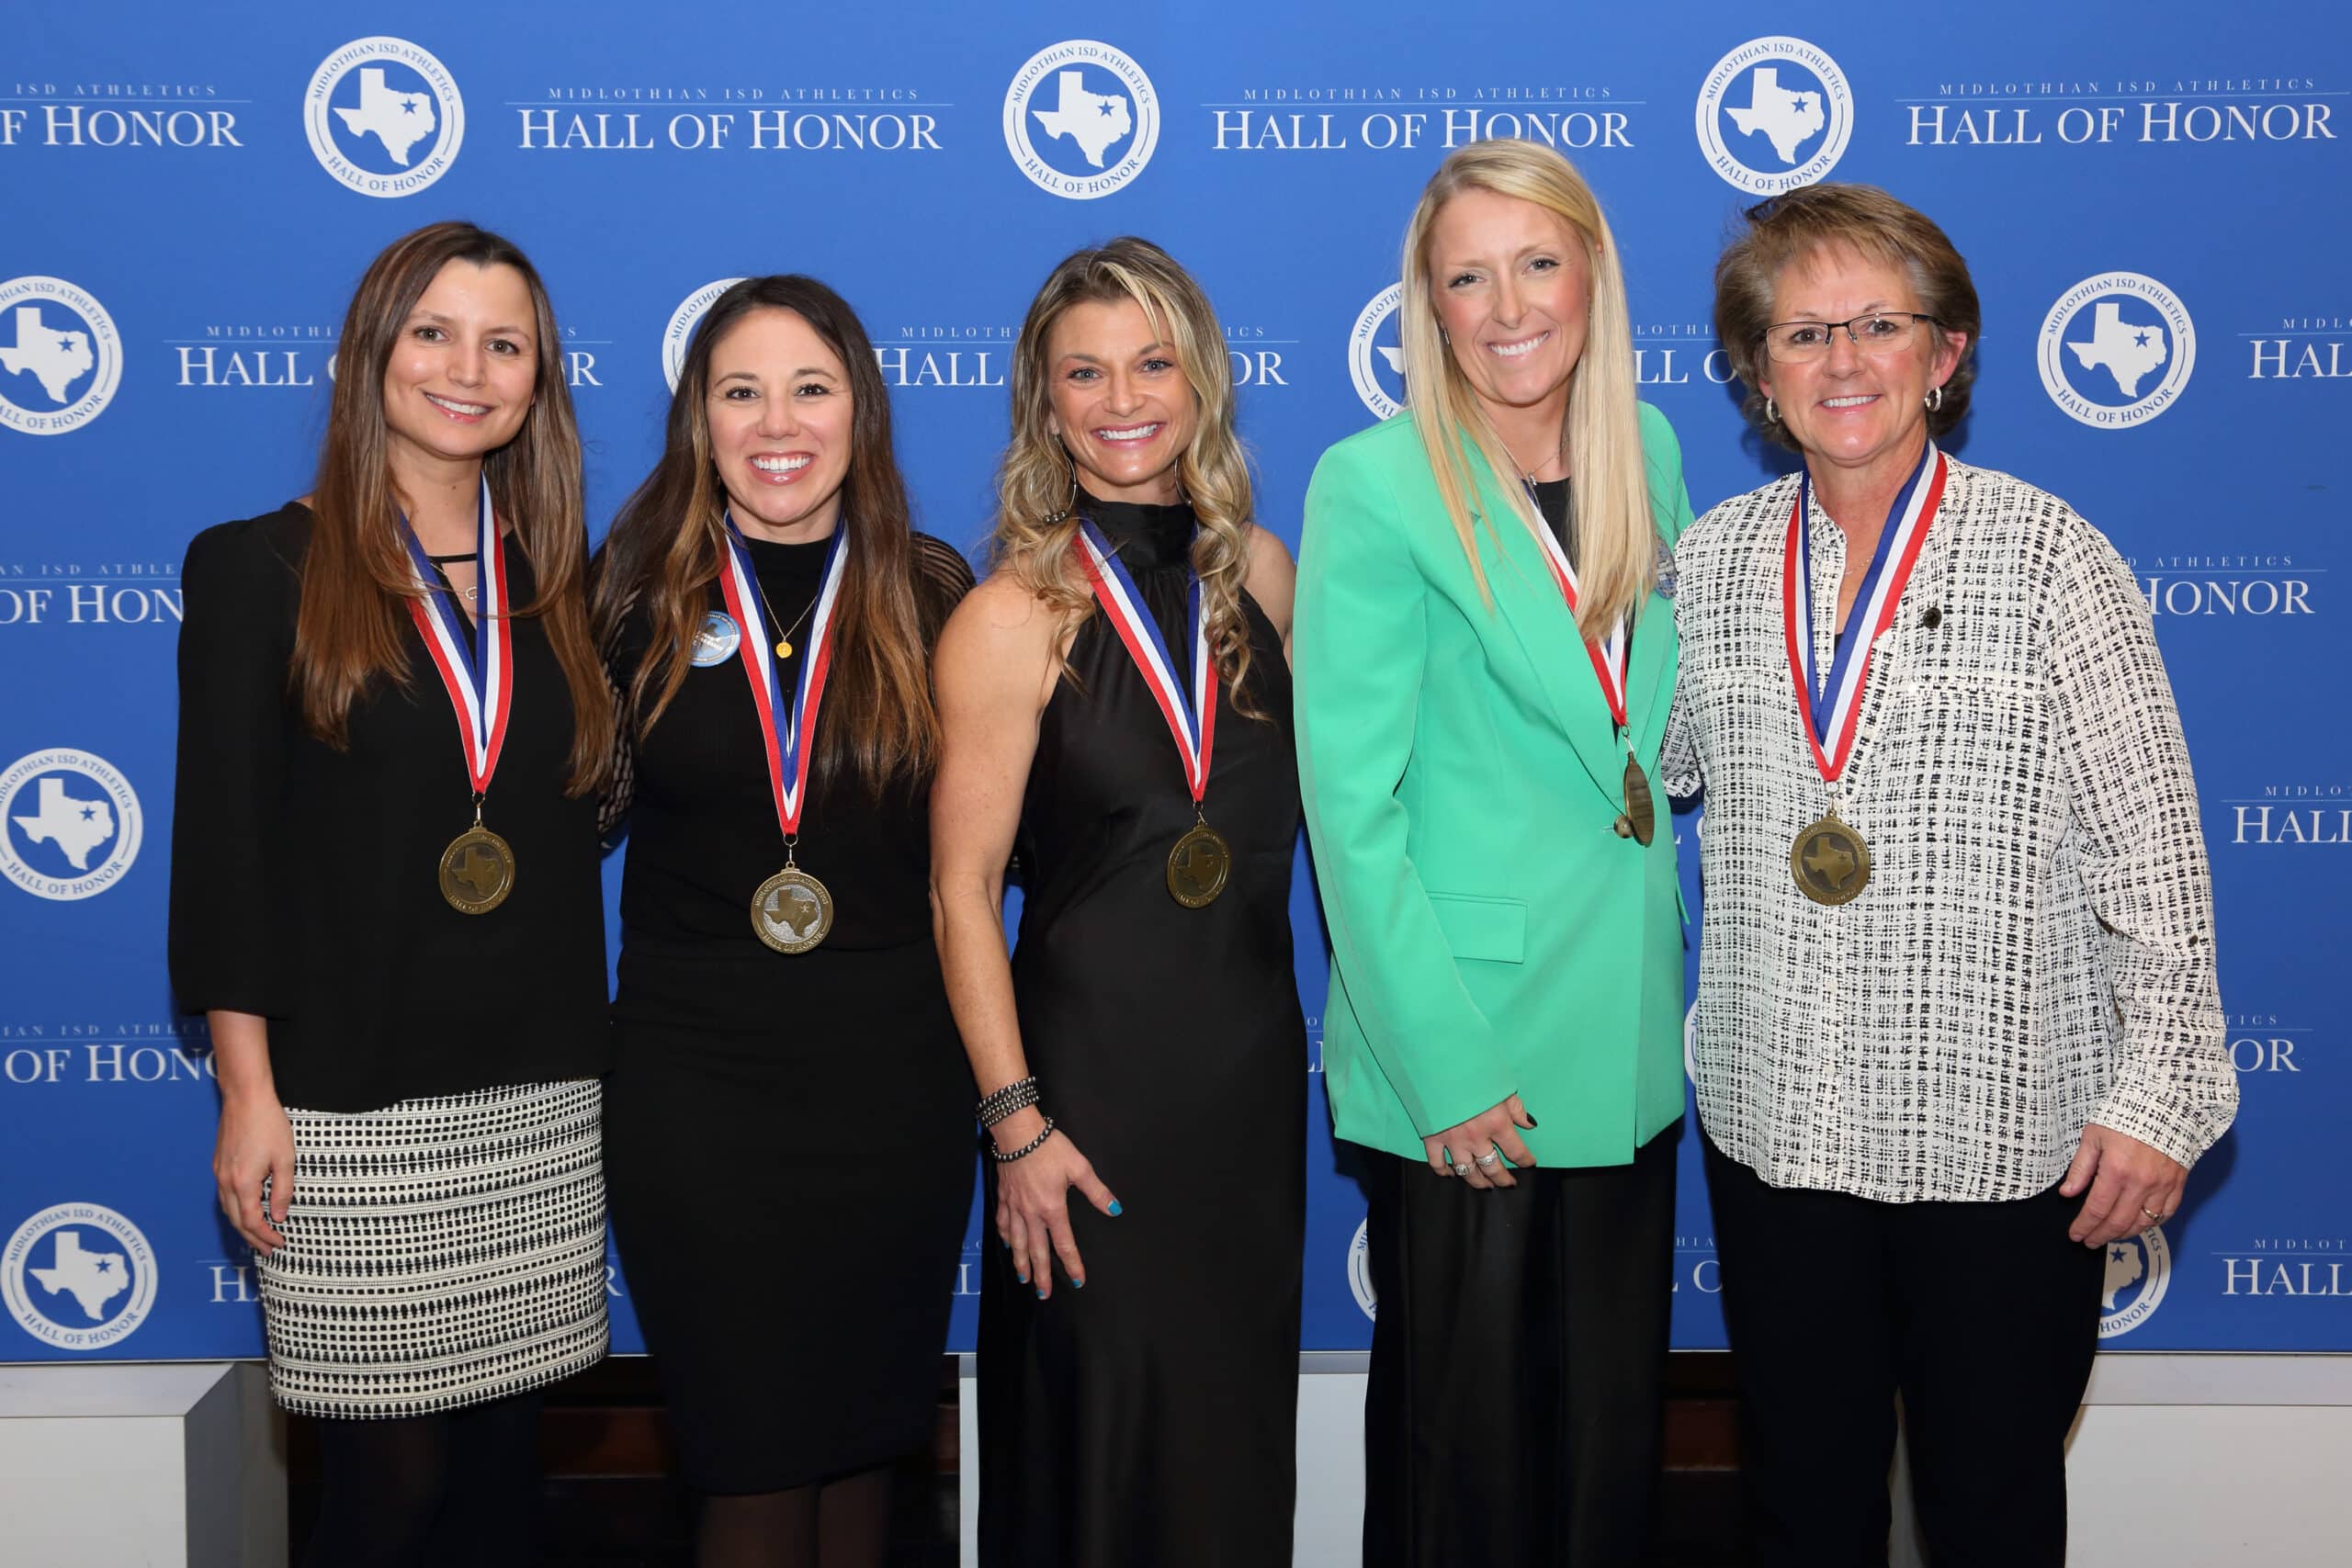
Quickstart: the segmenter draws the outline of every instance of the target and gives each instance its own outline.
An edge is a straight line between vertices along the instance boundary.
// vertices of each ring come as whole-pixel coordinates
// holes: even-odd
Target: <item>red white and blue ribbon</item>
[[[1628,725],[1623,677],[1626,659],[1625,623],[1621,616],[1603,642],[1596,643],[1589,637],[1582,639],[1617,729],[1623,734]],[[1556,586],[1573,617],[1577,608],[1581,588],[1574,568],[1552,529],[1544,523],[1533,485],[1527,486],[1530,503],[1536,508],[1534,533]]]
[[[1949,465],[1931,440],[1892,508],[1845,626],[1836,637],[1827,681],[1816,679],[1814,626],[1817,611],[1805,525],[1810,505],[1810,477],[1801,480],[1785,538],[1782,593],[1787,655],[1808,738],[1821,777],[1833,784],[1839,780],[1852,750],[1860,705],[1876,643],[1893,623],[1944,489]]]
[[[1188,685],[1135,582],[1104,536],[1091,520],[1080,519],[1076,553],[1091,583],[1093,594],[1144,676],[1175,739],[1195,807],[1203,802],[1210,772],[1216,714],[1216,671],[1210,658],[1201,582],[1196,573],[1190,575],[1187,618],[1193,652]]]
[[[487,794],[502,751],[512,705],[512,626],[502,543],[485,476],[479,498],[476,555],[478,615],[469,626],[451,592],[438,578],[418,537],[403,515],[400,525],[418,592],[408,600],[409,609],[454,706],[473,792],[478,798]]]
[[[845,519],[835,525],[793,694],[786,699],[773,648],[784,628],[764,626],[752,565],[743,538],[730,513],[724,520],[729,554],[719,582],[729,611],[745,632],[737,650],[747,674],[754,699],[779,826],[787,842],[796,837],[806,803],[817,722],[832,650],[830,631],[845,570],[848,527]]]

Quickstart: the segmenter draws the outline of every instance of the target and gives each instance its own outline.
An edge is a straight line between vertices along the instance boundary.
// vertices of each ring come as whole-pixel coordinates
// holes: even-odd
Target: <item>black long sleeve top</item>
[[[513,710],[482,821],[513,847],[516,873],[509,897],[491,913],[468,916],[444,901],[436,875],[442,850],[474,820],[470,788],[451,701],[414,631],[407,684],[379,677],[352,707],[346,749],[336,750],[308,733],[289,688],[289,664],[311,513],[292,502],[271,514],[206,529],[191,543],[182,573],[186,613],[179,643],[180,706],[170,897],[169,970],[180,1007],[264,1015],[278,1098],[288,1106],[345,1112],[507,1085],[597,1076],[608,1058],[603,906],[594,797],[565,796],[573,715],[562,671],[536,616],[513,623]],[[530,562],[510,536],[507,558],[512,603],[526,604],[536,592]]]

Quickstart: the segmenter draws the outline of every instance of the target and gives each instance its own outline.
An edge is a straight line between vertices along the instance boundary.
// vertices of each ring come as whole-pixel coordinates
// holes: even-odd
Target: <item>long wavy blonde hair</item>
[[[1484,597],[1492,602],[1475,539],[1476,488],[1463,441],[1465,433],[1485,457],[1522,525],[1532,530],[1544,526],[1515,477],[1520,472],[1441,334],[1429,276],[1434,225],[1447,201],[1476,189],[1530,202],[1559,217],[1584,245],[1589,290],[1586,340],[1572,377],[1562,437],[1571,471],[1579,598],[1577,619],[1589,640],[1599,641],[1621,616],[1633,617],[1653,586],[1657,542],[1649,504],[1628,309],[1616,247],[1595,196],[1567,159],[1551,148],[1521,139],[1491,139],[1468,143],[1448,155],[1425,187],[1406,233],[1399,322],[1411,412],[1443,502]]]
[[[1176,358],[1196,400],[1198,416],[1193,438],[1177,461],[1177,479],[1199,523],[1192,563],[1200,579],[1211,656],[1236,711],[1262,717],[1242,688],[1250,662],[1249,630],[1240,604],[1253,525],[1249,469],[1234,429],[1231,366],[1214,310],[1198,284],[1170,255],[1148,241],[1128,236],[1071,254],[1054,268],[1030,306],[1014,348],[1011,373],[1012,435],[998,472],[999,510],[989,549],[991,566],[1006,570],[1049,608],[1082,618],[1095,609],[1089,581],[1071,556],[1080,519],[1071,510],[1075,468],[1052,428],[1047,340],[1060,317],[1075,305],[1133,300]]]

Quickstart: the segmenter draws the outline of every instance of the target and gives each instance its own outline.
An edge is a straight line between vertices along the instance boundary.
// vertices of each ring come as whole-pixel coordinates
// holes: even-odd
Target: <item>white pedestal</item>
[[[265,1372],[254,1363],[211,1362],[175,1364],[68,1363],[0,1366],[0,1547],[8,1562],[85,1568],[283,1568],[287,1559],[283,1428],[268,1400]]]

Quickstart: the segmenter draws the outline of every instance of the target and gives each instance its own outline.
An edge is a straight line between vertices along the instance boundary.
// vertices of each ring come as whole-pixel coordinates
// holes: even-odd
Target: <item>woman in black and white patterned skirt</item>
[[[171,906],[171,976],[182,1007],[209,1015],[223,1100],[215,1169],[222,1209],[257,1255],[275,1393],[288,1410],[318,1418],[326,1463],[322,1513],[303,1560],[316,1565],[530,1562],[538,1389],[599,1359],[606,1345],[599,1100],[607,1031],[594,791],[610,750],[610,700],[586,626],[580,448],[547,293],[519,250],[472,225],[444,222],[397,240],[368,270],[343,325],[337,381],[313,494],[268,514],[205,530],[187,555]]]

